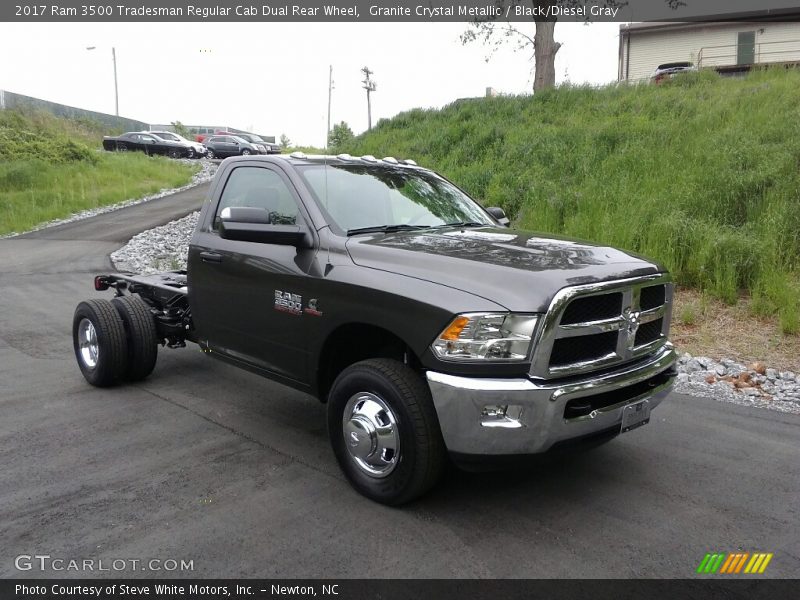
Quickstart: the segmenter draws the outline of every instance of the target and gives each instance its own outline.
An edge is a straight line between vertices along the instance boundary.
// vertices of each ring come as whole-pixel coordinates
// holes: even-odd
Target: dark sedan
[[[149,155],[159,154],[175,158],[189,157],[195,153],[188,143],[170,141],[149,133],[135,132],[128,132],[116,137],[107,136],[103,137],[103,149],[110,151],[142,151]]]

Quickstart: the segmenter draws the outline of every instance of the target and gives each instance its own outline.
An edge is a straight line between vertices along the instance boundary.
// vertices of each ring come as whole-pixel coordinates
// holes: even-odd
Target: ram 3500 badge
[[[191,240],[187,270],[149,275],[106,274],[95,277],[95,289],[115,288],[114,299],[81,301],[74,314],[74,349],[82,374],[92,385],[105,386],[146,378],[155,367],[158,344],[173,348],[196,342],[207,354],[319,397],[327,406],[330,441],[343,472],[358,491],[377,501],[396,505],[420,496],[438,481],[448,453],[457,464],[540,453],[577,442],[598,443],[645,424],[673,385],[675,353],[668,339],[673,291],[669,275],[658,263],[613,248],[507,228],[502,209],[482,207],[446,179],[409,161],[363,156],[316,157],[297,155],[227,158],[218,169]]]

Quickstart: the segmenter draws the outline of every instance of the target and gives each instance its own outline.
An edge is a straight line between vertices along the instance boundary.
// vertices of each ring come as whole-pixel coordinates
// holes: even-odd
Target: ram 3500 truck
[[[158,346],[183,347],[190,340],[211,356],[314,395],[327,404],[329,437],[338,463],[353,486],[369,499],[396,505],[420,496],[436,482],[449,455],[456,464],[469,465],[475,460],[535,454],[578,442],[598,443],[648,422],[650,411],[664,399],[675,380],[675,352],[668,339],[674,285],[665,269],[650,260],[608,247],[507,228],[502,209],[484,208],[448,180],[412,162],[370,157],[296,155],[227,158],[216,173],[190,244],[187,270],[148,275],[107,274],[95,277],[95,290],[116,289],[115,298],[81,301],[74,314],[74,350],[83,376],[95,386],[145,379],[155,367]]]

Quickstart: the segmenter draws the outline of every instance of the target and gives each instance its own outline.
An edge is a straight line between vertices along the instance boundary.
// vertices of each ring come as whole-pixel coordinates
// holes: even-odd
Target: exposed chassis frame
[[[137,294],[148,304],[156,322],[157,331],[163,345],[173,348],[185,347],[187,340],[195,342],[193,324],[188,299],[188,279],[186,271],[170,271],[147,275],[129,275],[118,273],[96,276],[94,280],[95,290],[102,291],[113,288],[118,296]]]

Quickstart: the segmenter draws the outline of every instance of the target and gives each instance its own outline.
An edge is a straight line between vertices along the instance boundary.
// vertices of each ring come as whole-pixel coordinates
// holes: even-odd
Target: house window
[[[737,42],[737,65],[750,65],[755,63],[755,31],[748,31],[746,32],[739,32]]]

